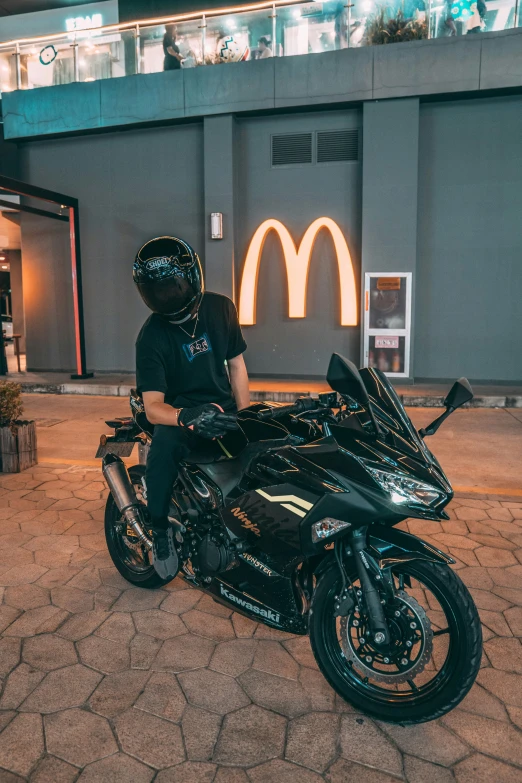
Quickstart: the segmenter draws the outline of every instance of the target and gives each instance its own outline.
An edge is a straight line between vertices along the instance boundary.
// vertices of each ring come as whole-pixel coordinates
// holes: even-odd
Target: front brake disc
[[[390,617],[386,611],[388,623],[395,628],[396,632],[405,631],[402,635],[409,638],[394,638],[395,650],[382,650],[369,644],[371,637],[369,628],[362,615],[358,615],[355,611],[340,619],[341,645],[346,660],[366,677],[374,681],[391,684],[405,683],[412,680],[422,672],[431,657],[433,646],[433,632],[430,621],[421,605],[403,590],[399,590],[396,594],[397,602]],[[413,661],[410,656],[415,649],[416,654]],[[398,611],[399,619],[395,616]]]

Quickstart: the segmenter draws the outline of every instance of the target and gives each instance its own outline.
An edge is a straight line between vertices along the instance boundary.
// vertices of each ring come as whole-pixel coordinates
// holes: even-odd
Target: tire
[[[482,651],[482,636],[479,616],[470,593],[456,573],[446,565],[418,560],[401,564],[393,568],[394,576],[401,574],[419,581],[433,593],[442,607],[448,630],[437,635],[448,634],[446,657],[440,669],[431,681],[432,685],[422,685],[416,692],[412,687],[408,694],[375,685],[355,670],[353,663],[345,658],[338,630],[338,621],[334,616],[334,602],[341,589],[341,579],[338,567],[334,563],[321,577],[314,592],[310,614],[310,641],[315,658],[324,676],[339,695],[357,709],[379,720],[406,725],[431,721],[451,711],[469,692],[479,671]],[[432,672],[426,670],[426,677]]]
[[[139,587],[152,589],[160,587],[172,580],[162,580],[151,565],[143,561],[139,563],[139,555],[128,548],[126,543],[127,537],[116,530],[116,526],[122,523],[122,517],[114,501],[112,494],[109,494],[105,509],[105,534],[108,550],[112,560],[119,573],[130,583]],[[141,486],[141,479],[145,473],[145,468],[142,464],[129,468],[129,474],[134,487]]]

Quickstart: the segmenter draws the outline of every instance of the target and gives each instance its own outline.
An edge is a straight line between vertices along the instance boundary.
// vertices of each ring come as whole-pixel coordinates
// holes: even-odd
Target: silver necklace
[[[177,324],[179,328],[181,328],[183,332],[192,339],[194,339],[198,324],[199,318],[199,313],[197,314],[195,326],[192,334],[189,333],[181,324]]]

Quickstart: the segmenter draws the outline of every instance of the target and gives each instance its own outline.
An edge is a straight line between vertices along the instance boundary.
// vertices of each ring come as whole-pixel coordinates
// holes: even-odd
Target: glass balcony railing
[[[181,69],[276,57],[318,53],[354,47],[385,44],[428,38],[448,37],[511,29],[520,25],[519,0],[352,0],[328,0],[313,2],[298,0],[274,0],[250,5],[218,13],[185,14],[161,19],[65,32],[50,36],[0,43],[0,91],[37,88],[74,82],[86,82],[128,75]]]

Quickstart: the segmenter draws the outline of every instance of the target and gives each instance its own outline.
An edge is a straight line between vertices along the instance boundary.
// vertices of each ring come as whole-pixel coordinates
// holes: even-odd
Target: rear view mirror
[[[367,391],[357,367],[349,360],[334,352],[331,358],[327,373],[327,381],[331,388],[342,395],[350,397],[366,408],[369,400]]]
[[[334,353],[331,358],[327,374],[327,381],[333,390],[346,397],[350,397],[366,409],[370,418],[373,428],[374,434],[378,436],[382,434],[382,430],[376,418],[370,402],[368,393],[358,369],[352,362],[338,354]]]
[[[471,386],[466,378],[461,378],[455,382],[444,401],[444,406],[447,408],[455,409],[463,405],[473,399],[473,392]]]
[[[455,382],[444,401],[445,411],[427,427],[418,431],[422,438],[435,434],[439,427],[454,410],[473,399],[473,391],[467,379],[462,377]]]

